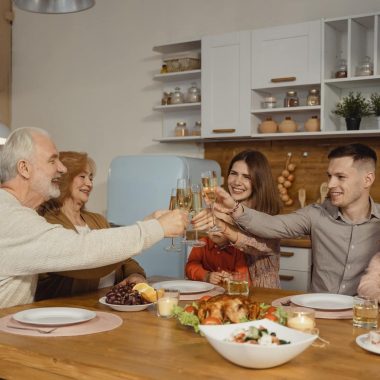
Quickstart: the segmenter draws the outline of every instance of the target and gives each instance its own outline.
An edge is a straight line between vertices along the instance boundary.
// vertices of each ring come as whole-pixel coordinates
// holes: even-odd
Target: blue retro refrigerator
[[[107,216],[109,222],[118,225],[131,225],[158,209],[168,209],[171,189],[176,186],[177,178],[189,177],[192,183],[201,183],[201,173],[208,170],[215,170],[220,178],[221,171],[220,167],[217,161],[169,155],[132,155],[116,157],[111,163],[108,177]],[[170,244],[170,239],[164,239],[141,254],[134,257],[144,268],[148,276],[167,276],[179,278],[184,278],[184,265],[186,261],[186,250],[184,246],[181,252],[167,252],[164,248]]]

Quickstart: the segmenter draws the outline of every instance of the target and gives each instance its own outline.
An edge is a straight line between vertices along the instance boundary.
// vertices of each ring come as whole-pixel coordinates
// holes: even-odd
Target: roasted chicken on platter
[[[253,320],[257,319],[260,313],[260,307],[259,303],[254,301],[248,297],[244,296],[218,295],[202,301],[199,304],[198,315],[201,325],[205,319],[210,317],[219,319],[223,323],[229,322],[236,323],[246,320]]]

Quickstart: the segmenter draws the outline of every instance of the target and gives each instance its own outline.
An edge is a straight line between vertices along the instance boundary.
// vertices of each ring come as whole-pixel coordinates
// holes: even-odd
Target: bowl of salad
[[[244,323],[221,325],[200,325],[199,328],[213,348],[222,356],[233,363],[248,368],[268,368],[277,366],[285,363],[291,360],[308,348],[318,336],[301,332],[284,326],[267,319],[263,319]]]

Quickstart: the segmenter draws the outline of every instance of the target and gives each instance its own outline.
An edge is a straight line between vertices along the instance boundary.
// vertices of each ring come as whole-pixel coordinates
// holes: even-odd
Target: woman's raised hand
[[[229,193],[222,188],[217,186],[216,191],[216,201],[214,206],[216,211],[217,211],[229,214],[234,207],[236,203],[236,202]]]

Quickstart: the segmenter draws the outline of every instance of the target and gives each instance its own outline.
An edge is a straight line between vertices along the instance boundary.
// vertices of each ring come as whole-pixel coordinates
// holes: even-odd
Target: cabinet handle
[[[236,132],[236,129],[213,129],[212,132],[215,133],[232,133]]]
[[[282,275],[278,276],[280,277],[280,280],[285,281],[292,281],[294,278],[294,276]]]
[[[280,252],[280,256],[283,257],[290,257],[294,256],[294,252]]]
[[[271,78],[271,82],[274,83],[287,82],[296,81],[296,77],[280,77],[278,78]]]

